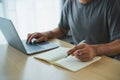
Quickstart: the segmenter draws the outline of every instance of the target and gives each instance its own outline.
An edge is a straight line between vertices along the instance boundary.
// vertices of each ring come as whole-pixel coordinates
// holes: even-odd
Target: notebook
[[[66,57],[67,55],[67,51],[71,48],[60,47],[59,48],[46,52],[38,55],[34,57],[36,59],[43,60],[54,65],[56,65],[71,71],[77,71],[95,62],[101,59],[101,57],[96,57],[92,60],[87,62],[82,62],[78,59],[73,56],[70,56]]]

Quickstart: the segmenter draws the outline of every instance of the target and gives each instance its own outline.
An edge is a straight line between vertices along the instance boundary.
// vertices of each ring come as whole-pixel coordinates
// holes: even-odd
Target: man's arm
[[[63,28],[58,27],[53,30],[42,33],[43,34],[48,38],[46,39],[55,38],[56,38],[64,36],[68,33],[68,30]]]
[[[68,30],[63,28],[58,28],[60,27],[56,28],[53,30],[41,33],[40,32],[36,32],[31,34],[28,34],[27,43],[31,43],[32,39],[35,38],[37,40],[35,42],[37,43],[48,40],[48,39],[53,38],[61,37],[67,34],[68,32]]]
[[[93,46],[96,50],[96,55],[105,55],[109,56],[116,55],[120,53],[120,39],[117,39],[109,43],[103,44],[93,45]]]
[[[77,46],[72,49],[68,51],[69,56],[70,54],[74,56],[82,61],[87,61],[92,60],[95,56],[104,55],[111,56],[115,55],[120,54],[120,39],[117,39],[109,43],[103,44],[90,45],[85,43],[82,44]]]

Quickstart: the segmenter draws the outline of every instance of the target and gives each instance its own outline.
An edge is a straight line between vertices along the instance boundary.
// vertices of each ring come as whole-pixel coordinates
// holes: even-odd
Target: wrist
[[[44,35],[46,39],[47,40],[51,38],[54,38],[54,32],[53,31],[49,31],[47,32],[43,32]]]
[[[93,45],[93,46],[96,56],[104,55],[108,53],[109,51],[109,49],[106,44],[96,44],[98,45]]]
[[[42,33],[44,36],[45,41],[48,41],[49,38],[47,37],[49,36],[48,33],[49,32],[44,32]]]

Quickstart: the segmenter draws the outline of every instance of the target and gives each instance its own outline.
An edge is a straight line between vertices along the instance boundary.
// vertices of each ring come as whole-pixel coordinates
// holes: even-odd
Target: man
[[[42,33],[37,32],[32,34],[29,34],[27,41],[29,43],[34,38],[38,39],[36,41],[37,43],[43,41],[47,40],[51,38],[55,38],[63,36],[67,34],[70,29],[71,33],[71,34],[73,38],[74,44],[78,44],[80,41],[85,40],[86,40],[86,43],[79,45],[68,51],[68,55],[70,55],[70,54],[74,56],[82,61],[87,61],[91,60],[96,56],[102,55],[113,56],[113,55],[119,57],[120,49],[120,11],[119,7],[118,0],[67,0],[64,6],[62,11],[61,18],[60,22],[57,28],[51,31],[46,32]]]

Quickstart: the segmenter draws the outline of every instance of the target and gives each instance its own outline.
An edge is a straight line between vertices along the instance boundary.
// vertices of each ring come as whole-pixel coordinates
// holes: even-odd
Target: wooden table
[[[102,56],[102,59],[100,61],[96,62],[85,68],[77,72],[72,72],[61,68],[50,64],[39,60],[34,59],[33,56],[35,56],[40,54],[42,53],[38,53],[33,55],[26,55],[14,48],[9,45],[4,43],[5,44],[0,44],[0,80],[120,80],[120,61],[118,61],[114,59],[104,56]],[[61,46],[67,47],[71,47],[74,46],[70,44],[56,39],[50,41],[53,42],[54,42],[60,45]]]

